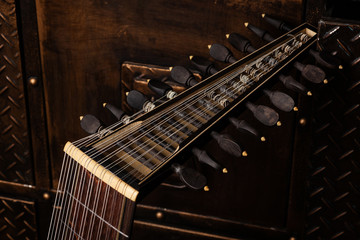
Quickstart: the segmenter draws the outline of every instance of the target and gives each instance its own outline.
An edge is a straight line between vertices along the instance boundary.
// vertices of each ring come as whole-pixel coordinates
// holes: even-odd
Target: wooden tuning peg
[[[306,89],[306,87],[299,82],[297,81],[291,76],[290,75],[286,76],[281,74],[279,77],[280,81],[284,84],[285,87],[291,90],[295,91],[299,93],[302,93],[307,92],[307,95],[310,96],[312,95],[312,93]]]
[[[86,114],[86,115],[80,117],[80,124],[83,130],[86,132],[90,134],[96,133],[97,132],[103,128],[103,125],[99,119],[94,116],[90,114]]]
[[[293,29],[284,22],[276,19],[269,16],[264,13],[261,15],[263,19],[278,29],[283,31],[287,32]]]
[[[312,55],[319,64],[327,68],[332,69],[343,69],[343,68],[339,60],[335,57],[329,53],[325,51],[323,51],[319,52],[311,49],[309,51],[310,55]]]
[[[275,38],[271,36],[268,32],[264,30],[254,26],[255,25],[250,24],[247,22],[243,24],[249,29],[259,37],[263,40],[269,42],[273,41],[274,39],[275,41]]]
[[[264,92],[270,99],[270,100],[274,106],[275,106],[279,109],[286,112],[290,112],[290,111],[294,110],[295,104],[294,100],[288,95],[282,92],[278,91],[274,91],[266,90],[265,88]]]
[[[128,124],[131,120],[130,116],[126,115],[122,110],[109,103],[103,103],[103,107],[109,110],[116,118],[118,120],[125,124]]]
[[[207,154],[207,152],[203,150],[201,150],[197,148],[193,148],[192,151],[192,152],[194,155],[198,160],[198,161],[208,165],[213,168],[217,170],[219,170],[223,172],[224,173],[228,173],[228,170],[220,165],[220,164]]]
[[[171,165],[171,167],[175,173],[176,173],[181,181],[187,186],[192,189],[197,190],[202,189],[206,186],[207,180],[205,176],[199,172],[191,168],[185,167],[177,163],[175,163]]]
[[[255,136],[259,137],[259,135],[258,131],[249,124],[244,120],[240,120],[236,118],[232,117],[230,117],[229,120],[238,130],[241,130],[249,133]],[[260,139],[262,142],[266,141],[266,138],[263,136],[261,136]]]
[[[215,141],[219,144],[220,148],[224,150],[226,152],[236,157],[239,157],[243,155],[243,153],[240,147],[229,135],[225,134],[220,134],[214,131],[213,130],[210,134]]]
[[[209,75],[209,76],[214,74],[219,71],[215,68],[214,63],[205,58],[198,56],[191,56],[189,57],[192,64],[205,75]]]
[[[132,107],[138,110],[143,110],[144,112],[148,112],[155,108],[155,106],[145,95],[140,92],[136,90],[132,90],[129,92],[127,92],[127,103]]]
[[[294,65],[295,68],[299,70],[304,78],[311,82],[316,83],[326,82],[325,76],[326,76],[324,71],[320,68],[314,65],[308,64],[305,65],[299,62],[295,62]]]
[[[281,126],[281,122],[279,120],[279,115],[277,112],[270,108],[266,106],[262,105],[257,105],[250,103],[252,102],[248,102],[245,104],[248,109],[253,113],[254,117],[262,123],[267,126],[273,126],[276,124],[277,126]]]
[[[242,52],[247,53],[251,53],[255,51],[256,50],[251,44],[250,40],[249,40],[245,37],[237,33],[232,33],[228,35],[227,36],[228,40],[231,45],[236,49]]]
[[[148,82],[148,87],[159,96],[164,96],[169,99],[171,99],[178,95],[177,94],[177,93],[173,91],[172,87],[165,83],[159,80],[155,79],[150,79]]]
[[[209,52],[211,56],[212,57],[216,60],[227,63],[233,63],[237,61],[234,57],[233,54],[228,48],[221,44],[215,43],[210,46]]]
[[[190,87],[191,87],[197,84],[198,83],[195,79],[194,75],[187,69],[184,67],[180,66],[176,66],[171,69],[171,76],[173,79],[175,81],[185,86]]]

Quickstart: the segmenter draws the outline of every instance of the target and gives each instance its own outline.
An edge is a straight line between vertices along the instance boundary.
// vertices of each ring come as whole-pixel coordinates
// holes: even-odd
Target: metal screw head
[[[157,213],[156,211],[156,218],[159,220],[163,218],[164,216],[162,212],[158,211]]]
[[[38,84],[38,80],[37,77],[30,77],[29,76],[28,81],[32,86],[36,86]]]
[[[44,193],[43,194],[43,198],[46,200],[50,199],[50,194],[46,192]]]
[[[303,126],[305,126],[307,121],[306,120],[305,118],[302,118],[299,120],[299,124]]]

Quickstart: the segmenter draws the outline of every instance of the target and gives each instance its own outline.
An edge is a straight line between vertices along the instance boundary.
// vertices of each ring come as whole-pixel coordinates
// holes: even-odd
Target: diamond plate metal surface
[[[319,89],[317,98],[315,102],[314,131],[314,150],[310,165],[312,172],[308,182],[310,190],[309,197],[309,209],[307,223],[307,239],[360,239],[360,104],[360,72],[357,66],[350,64],[360,53],[349,39],[357,33],[347,26],[327,25],[321,36],[320,43],[322,47],[332,51],[339,51],[338,55],[342,54],[343,63],[346,64],[346,72],[329,78],[330,82]],[[352,50],[351,55],[346,55],[339,42],[345,43]],[[348,31],[349,35],[340,34]],[[332,36],[325,35],[332,32]]]
[[[0,180],[20,183],[33,184],[33,178],[32,165],[30,160],[29,143],[24,92],[23,80],[21,72],[21,64],[18,33],[14,0],[2,0],[0,3]]]
[[[35,214],[35,206],[34,202],[5,198],[0,197],[0,239],[6,240],[10,240],[21,239],[30,240],[37,239],[37,232]]]

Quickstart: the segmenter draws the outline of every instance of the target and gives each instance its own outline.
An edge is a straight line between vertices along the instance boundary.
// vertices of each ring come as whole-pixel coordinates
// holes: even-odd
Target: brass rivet
[[[38,79],[35,77],[30,77],[28,80],[31,85],[36,86],[38,83]]]
[[[275,124],[280,127],[282,125],[281,121],[279,121]]]
[[[324,84],[328,84],[328,80],[326,79],[324,79],[323,82]]]
[[[295,237],[291,237],[290,240],[296,240],[296,238]]]
[[[50,199],[50,194],[46,192],[44,193],[43,194],[43,198],[46,200]]]
[[[222,171],[224,173],[228,173],[228,172],[227,168],[223,168]]]
[[[230,34],[227,34],[225,35],[227,39],[229,38]]]
[[[208,45],[208,47],[207,45],[208,49],[210,49],[212,45]]]
[[[341,70],[344,68],[342,67],[344,66],[340,65],[337,67]]]
[[[263,136],[260,138],[262,142],[265,142],[266,140],[267,139]]]
[[[156,218],[159,220],[163,218],[164,216],[162,212],[158,211],[157,213],[156,211]]]
[[[83,116],[81,116],[79,117],[80,121],[83,119]]]
[[[242,154],[242,156],[246,157],[247,155],[248,157],[248,153],[245,151],[243,151]]]
[[[299,121],[300,125],[305,126],[306,124],[306,119],[305,118],[301,118]]]
[[[308,91],[307,94],[308,96],[312,96],[312,92],[310,91]]]
[[[298,111],[298,107],[295,106],[293,109],[294,111]]]
[[[210,190],[208,186],[205,186],[204,188],[204,192],[205,190],[206,192]]]

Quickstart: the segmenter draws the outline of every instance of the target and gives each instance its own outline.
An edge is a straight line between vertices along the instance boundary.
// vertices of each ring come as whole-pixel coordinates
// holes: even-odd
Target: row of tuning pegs
[[[113,114],[120,123],[127,124],[138,115],[144,113],[149,112],[155,108],[157,103],[156,101],[152,102],[147,96],[136,90],[133,90],[126,93],[126,98],[128,105],[139,111],[131,116],[126,115],[123,111],[108,103],[102,105]],[[199,189],[210,190],[206,183],[206,177],[196,170],[179,164],[173,164],[172,168],[182,182],[187,186],[193,189]],[[279,119],[279,114],[272,108],[262,105],[256,105],[248,101],[245,105],[253,114],[256,119],[266,126],[281,126]],[[217,143],[222,150],[236,157],[247,156],[247,152],[242,150],[240,146],[228,135],[213,131],[209,134]],[[271,91],[266,89],[264,92],[269,98],[272,104],[280,110],[286,112],[297,111],[294,100],[288,95],[279,91]],[[326,82],[324,71],[317,66],[308,64],[305,65],[299,62],[295,62],[294,67],[299,70],[304,78],[311,82],[316,83]],[[183,66],[176,66],[171,68],[171,78],[176,82],[186,87],[190,87],[195,86],[198,82],[192,72]],[[170,85],[156,79],[149,79],[147,82],[148,86],[161,100],[175,98],[177,94]],[[235,63],[237,60],[229,49],[223,45],[215,43],[209,46],[210,56],[216,60],[227,63]],[[235,49],[245,53],[251,53],[256,50],[248,39],[237,33],[233,33],[225,35],[229,42]],[[194,147],[191,151],[198,161],[224,173],[228,172],[227,168],[223,166],[204,150]],[[189,56],[190,60],[193,66],[199,70],[205,76],[210,76],[218,72],[213,62],[205,58],[198,56]],[[103,125],[99,119],[92,115],[85,115],[81,120],[81,125],[84,130],[90,134],[99,132],[103,129]],[[279,75],[279,80],[283,83],[286,88],[311,96],[312,94],[306,87],[289,75]],[[238,130],[247,132],[257,137],[262,141],[266,141],[265,137],[244,120],[240,120],[236,118],[230,118],[229,120]],[[319,64],[328,68],[341,68],[339,64],[328,55],[311,50],[309,52]],[[248,23],[244,25],[265,41],[271,41],[275,39],[268,32],[263,30]],[[262,17],[267,21],[281,30],[288,31],[292,29],[284,23],[263,14]]]

